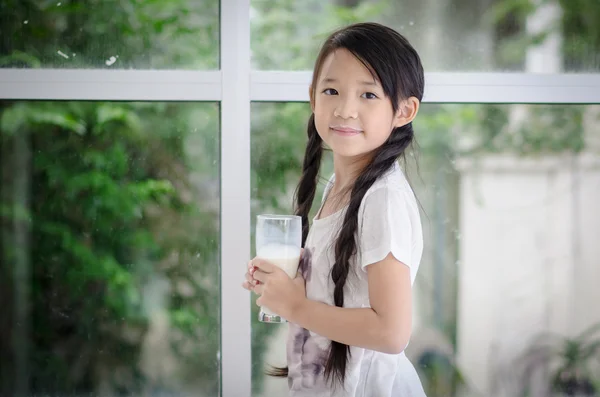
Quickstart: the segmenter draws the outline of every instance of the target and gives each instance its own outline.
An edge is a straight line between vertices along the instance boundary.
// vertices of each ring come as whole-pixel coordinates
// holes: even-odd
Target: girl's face
[[[388,138],[393,128],[404,125],[408,122],[402,115],[402,103],[395,114],[390,99],[385,96],[380,82],[376,80],[365,66],[351,53],[345,49],[338,49],[330,54],[324,61],[315,87],[311,87],[311,106],[315,116],[315,122],[317,130],[322,139],[336,155],[346,158],[350,158],[368,154],[383,144]]]

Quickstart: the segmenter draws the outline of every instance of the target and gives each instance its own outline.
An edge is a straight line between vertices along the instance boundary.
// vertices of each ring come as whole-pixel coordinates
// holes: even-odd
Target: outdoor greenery
[[[131,395],[136,392],[215,396],[219,388],[219,108],[213,103],[161,103],[0,101],[0,304],[0,396],[25,392],[35,395]],[[218,0],[61,0],[0,0],[0,68],[219,69]],[[524,106],[527,116],[521,124],[510,122],[515,105],[424,105],[415,125],[419,144],[415,149],[424,178],[440,176],[444,182],[437,189],[449,189],[456,157],[493,152],[509,152],[527,156],[568,151],[579,152],[585,147],[584,106]],[[407,11],[392,0],[326,3],[321,1],[253,0],[252,5],[252,65],[258,69],[311,69],[320,43],[333,28],[365,19],[399,25],[389,17]],[[289,212],[301,166],[309,106],[304,103],[262,103],[252,105],[252,215],[268,211]],[[566,70],[599,70],[600,49],[599,8],[594,0],[563,1],[562,25],[554,27],[564,34],[564,62]],[[486,13],[490,31],[495,35],[497,69],[522,67],[522,51],[544,39],[523,34],[524,19],[537,8],[532,0],[497,0]],[[275,327],[253,322],[253,391],[260,393],[266,340]],[[432,320],[453,342],[455,325],[452,312]],[[436,362],[422,372],[435,395],[449,395],[436,382]],[[419,192],[431,216],[447,210],[434,205],[436,190]],[[404,20],[409,38],[418,42],[423,29]],[[467,10],[476,0],[452,0],[456,9]],[[325,176],[331,171],[330,157],[324,164]],[[253,319],[259,309],[252,303]]]
[[[9,309],[2,313],[2,352],[10,351],[11,329],[20,314],[11,310],[12,297],[22,297],[20,291],[28,290],[25,305],[30,312],[28,339],[32,393],[87,393],[105,382],[113,389],[125,392],[172,386],[145,379],[140,367],[142,350],[153,314],[164,304],[169,307],[170,343],[183,371],[177,374],[185,381],[198,382],[206,390],[217,391],[219,317],[218,304],[218,194],[211,186],[218,175],[218,108],[213,104],[139,104],[29,102],[6,104],[2,114],[2,172],[3,281],[16,280],[3,289],[2,301]],[[10,362],[18,358],[2,353],[3,387],[9,387],[12,378]],[[17,266],[28,266],[29,279],[16,282]],[[161,298],[159,283],[167,284],[169,295]],[[25,248],[30,261],[18,262],[18,256]],[[25,234],[29,245],[14,245]],[[31,158],[24,168],[19,168],[22,156]],[[27,207],[17,197],[30,196]],[[21,180],[27,181],[28,189],[21,191]],[[18,225],[10,227],[15,215]]]
[[[519,396],[528,396],[531,392],[531,381],[539,371],[549,371],[549,380],[545,391],[563,396],[595,396],[600,390],[600,379],[597,374],[600,369],[600,323],[589,327],[578,335],[570,337],[548,333],[538,335],[515,364],[520,374],[518,386]]]

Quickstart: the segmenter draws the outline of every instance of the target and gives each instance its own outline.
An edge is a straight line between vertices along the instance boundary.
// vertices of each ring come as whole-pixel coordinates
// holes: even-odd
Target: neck
[[[334,189],[336,192],[340,192],[348,188],[354,183],[356,179],[367,164],[369,160],[367,157],[356,157],[352,158],[344,157],[334,154],[333,158],[334,162],[335,184]]]

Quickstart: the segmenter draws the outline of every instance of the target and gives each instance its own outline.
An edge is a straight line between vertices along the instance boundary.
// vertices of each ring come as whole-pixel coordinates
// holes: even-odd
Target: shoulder
[[[422,247],[422,228],[419,209],[417,202],[412,190],[399,165],[395,165],[392,170],[381,176],[366,193],[359,209],[358,231],[357,238],[359,249],[359,259],[360,267],[364,269],[368,265],[383,260],[391,252],[396,259],[410,267],[413,281],[419,264]]]
[[[397,210],[402,209],[417,214],[419,213],[417,202],[411,186],[399,164],[395,163],[393,167],[378,179],[365,194],[361,203],[360,214],[364,216],[364,212],[377,207],[380,210],[384,208],[393,207]]]

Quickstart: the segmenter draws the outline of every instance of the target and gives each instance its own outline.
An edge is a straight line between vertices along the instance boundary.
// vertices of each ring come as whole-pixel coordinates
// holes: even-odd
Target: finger
[[[250,284],[255,285],[256,285],[256,281],[252,274],[248,273],[246,273],[245,276],[246,281]]]
[[[250,282],[245,281],[242,283],[242,287],[250,291],[252,291],[254,290],[254,286],[249,283]]]
[[[253,267],[254,267],[252,263],[252,260],[248,261],[247,266],[249,272]]]
[[[255,278],[254,278],[253,274],[246,273],[246,279],[248,283],[252,286],[256,286],[260,284],[261,284],[261,282]]]
[[[268,278],[270,273],[267,273],[261,270],[256,270],[253,275],[253,279],[258,281],[261,283],[262,283],[266,282],[267,278]]]
[[[266,273],[270,273],[278,269],[278,267],[270,262],[264,259],[257,257],[252,260],[253,266],[257,268]]]
[[[264,291],[264,286],[263,284],[259,284],[253,288],[253,292],[254,292],[259,295],[262,295]]]

